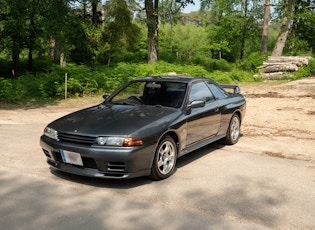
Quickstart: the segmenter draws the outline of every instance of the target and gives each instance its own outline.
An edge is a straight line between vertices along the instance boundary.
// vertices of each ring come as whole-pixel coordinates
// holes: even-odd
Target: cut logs
[[[301,66],[306,65],[308,64],[311,57],[307,56],[284,56],[276,57],[270,56],[267,61],[263,62],[262,66],[258,67],[260,74],[258,75],[254,75],[257,77],[261,77],[265,79],[280,79],[285,77],[289,77],[291,76],[290,72],[297,71]]]

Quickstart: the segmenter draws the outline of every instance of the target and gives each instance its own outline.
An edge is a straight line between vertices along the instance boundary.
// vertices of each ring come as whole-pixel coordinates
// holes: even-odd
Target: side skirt
[[[199,142],[193,144],[189,146],[182,150],[180,154],[179,153],[179,157],[196,150],[207,145],[220,139],[224,137],[226,135],[216,135],[218,136],[214,136],[208,139],[203,140]]]

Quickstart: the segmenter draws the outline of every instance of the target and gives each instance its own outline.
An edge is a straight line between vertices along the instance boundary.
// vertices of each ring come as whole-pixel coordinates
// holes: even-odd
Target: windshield
[[[184,98],[186,90],[186,83],[168,82],[133,82],[121,90],[111,99],[110,103],[121,104],[132,104],[151,105],[155,106],[156,105],[170,107],[178,108],[182,105]]]

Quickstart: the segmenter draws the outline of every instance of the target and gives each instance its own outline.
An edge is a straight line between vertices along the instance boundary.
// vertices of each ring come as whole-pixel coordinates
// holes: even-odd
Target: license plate
[[[61,154],[63,162],[65,163],[72,164],[76,165],[83,166],[83,164],[81,156],[79,153],[63,150],[61,150]]]

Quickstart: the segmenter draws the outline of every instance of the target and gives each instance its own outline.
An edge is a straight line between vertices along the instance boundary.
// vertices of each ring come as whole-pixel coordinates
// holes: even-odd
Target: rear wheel
[[[177,148],[175,143],[173,139],[169,136],[164,136],[166,137],[163,137],[156,150],[154,159],[151,170],[151,174],[150,177],[155,180],[161,180],[166,178],[170,176],[174,173],[176,164],[177,156]]]
[[[241,125],[239,116],[236,114],[234,114],[231,119],[230,122],[229,127],[227,131],[226,137],[223,140],[224,143],[227,144],[232,145],[237,143],[240,137],[240,127]]]

